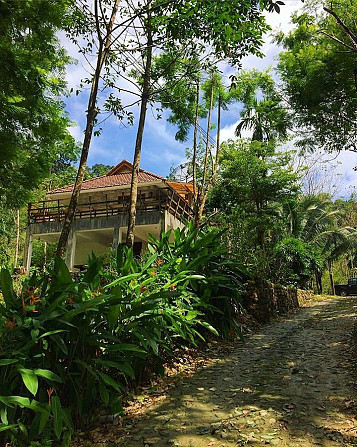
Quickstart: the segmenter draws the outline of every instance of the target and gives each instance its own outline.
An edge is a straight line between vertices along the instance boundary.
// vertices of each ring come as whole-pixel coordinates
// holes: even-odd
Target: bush
[[[136,380],[149,360],[159,368],[163,358],[169,356],[174,347],[203,340],[202,330],[209,330],[218,335],[212,324],[220,322],[220,327],[228,333],[234,321],[234,313],[238,304],[238,276],[233,271],[233,265],[222,257],[224,252],[220,247],[220,233],[213,231],[205,233],[199,232],[189,225],[187,229],[164,234],[160,241],[152,238],[148,254],[143,261],[134,260],[132,250],[121,246],[117,250],[115,275],[112,270],[104,271],[99,260],[94,256],[90,259],[87,272],[74,281],[62,259],[56,259],[53,270],[45,275],[26,278],[20,291],[16,293],[8,270],[2,269],[0,279],[4,302],[0,304],[0,314],[3,323],[0,327],[0,438],[4,443],[11,438],[19,445],[46,439],[66,443],[77,424],[100,403],[112,414],[122,413],[121,401],[130,381]]]

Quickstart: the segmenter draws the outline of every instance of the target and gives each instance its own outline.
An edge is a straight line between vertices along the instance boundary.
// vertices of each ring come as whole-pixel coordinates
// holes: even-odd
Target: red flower
[[[12,331],[17,324],[16,319],[14,316],[12,322],[10,320],[6,319],[6,323],[10,331]]]
[[[49,400],[48,401],[49,407],[51,407],[51,397],[54,391],[54,390],[51,386],[50,389],[47,389],[47,392]]]

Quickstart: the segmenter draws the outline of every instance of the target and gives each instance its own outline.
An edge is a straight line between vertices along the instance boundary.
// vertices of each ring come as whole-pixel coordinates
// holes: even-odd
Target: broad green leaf
[[[8,423],[7,407],[6,406],[2,406],[0,410],[0,417],[3,424],[7,425]]]
[[[192,320],[194,319],[199,315],[201,315],[201,312],[197,311],[189,311],[186,315],[186,319],[188,320]]]
[[[42,369],[36,369],[32,371],[38,376],[48,379],[52,381],[61,382],[63,382],[63,380],[56,374],[48,370]]]
[[[13,284],[11,276],[8,270],[4,268],[2,268],[0,274],[0,282],[1,290],[6,306],[8,309],[13,305],[15,301],[15,296],[16,298],[13,288]]]
[[[120,314],[120,311],[122,306],[119,303],[118,305],[109,307],[109,311],[107,315],[109,326],[110,329],[112,330],[118,322],[118,318]]]
[[[129,282],[130,280],[138,278],[141,274],[142,273],[134,273],[124,276],[121,277],[115,280],[111,283],[105,286],[104,289],[106,289],[106,290],[116,285],[120,284],[124,282]]]
[[[20,396],[0,396],[0,402],[1,402],[10,407],[13,407],[17,405],[22,408],[28,408],[34,411],[39,412],[44,412],[48,411],[45,404],[39,402],[35,400],[31,400],[27,398]]]
[[[0,359],[0,366],[8,365],[11,364],[16,363],[20,360],[16,359]]]
[[[107,385],[109,385],[119,392],[123,391],[122,390],[120,384],[118,383],[105,373],[101,372],[98,371],[98,374]]]
[[[62,287],[66,284],[69,284],[73,282],[73,280],[67,266],[65,262],[62,258],[58,257],[55,258],[53,279],[55,279],[55,284],[53,285]]]
[[[207,322],[203,321],[200,321],[200,324],[214,334],[214,335],[219,336],[219,334],[217,330]]]
[[[141,353],[145,353],[145,351],[136,345],[135,344],[125,343],[118,343],[120,344],[109,345],[105,348],[108,350],[113,351],[125,351]]]
[[[28,438],[28,431],[25,425],[20,421],[18,421],[18,425],[21,431],[25,437],[26,438]]]
[[[135,378],[135,374],[133,368],[129,365],[131,364],[124,362],[124,363],[109,361],[111,360],[104,360],[98,359],[97,362],[102,365],[106,367],[109,367],[117,369],[119,373],[121,373],[126,376],[130,377],[134,379]]]
[[[18,425],[16,424],[6,425],[0,424],[0,432],[1,432],[14,428],[18,427]]]
[[[62,330],[55,330],[46,332],[39,337],[39,339],[43,338],[47,336],[60,333],[65,332],[67,332],[67,330],[66,330],[60,329]]]
[[[59,439],[61,435],[63,427],[63,420],[62,409],[60,400],[58,396],[54,396],[51,400],[51,405],[52,413],[54,417],[54,430],[57,437]]]
[[[33,370],[28,369],[24,368],[17,368],[20,373],[22,377],[22,379],[27,389],[34,395],[36,395],[38,388],[38,379],[36,375]]]
[[[63,420],[65,424],[71,433],[75,432],[74,431],[74,426],[73,421],[71,416],[71,412],[70,408],[62,408],[62,414]]]
[[[62,352],[66,355],[68,355],[68,350],[66,345],[62,337],[61,337],[57,334],[54,334],[50,335],[50,337],[57,345]]]
[[[50,411],[45,412],[41,413],[40,418],[39,426],[38,431],[38,435],[40,435],[44,429],[46,425],[50,415]]]

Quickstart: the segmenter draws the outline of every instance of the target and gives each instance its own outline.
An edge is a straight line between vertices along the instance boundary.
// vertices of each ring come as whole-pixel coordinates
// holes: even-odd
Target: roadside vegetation
[[[293,30],[275,37],[282,46],[277,71],[241,70],[242,56],[260,55],[264,35],[269,29],[263,13],[277,14],[284,5],[280,0],[242,1],[190,0],[178,2],[149,0],[143,2],[94,0],[92,9],[83,1],[30,0],[26,2],[0,2],[0,55],[4,62],[0,67],[0,343],[0,445],[43,447],[69,444],[74,431],[91,423],[91,417],[122,415],[124,402],[144,376],[162,372],[162,366],[178,348],[204,345],[210,337],[234,338],[240,336],[241,295],[247,280],[257,278],[323,293],[333,293],[335,283],[357,275],[357,199],[355,191],[344,197],[324,188],[324,178],[308,161],[307,153],[356,151],[356,75],[354,61],[357,31],[353,17],[354,5],[348,10],[341,1],[320,2],[323,9],[308,1],[303,11],[293,17]],[[92,254],[85,273],[71,274],[62,259],[83,179],[103,175],[112,167],[100,164],[86,166],[92,137],[101,137],[100,122],[112,117],[125,125],[136,125],[127,243],[99,258]],[[187,162],[171,170],[170,179],[193,182],[192,210],[194,217],[185,227],[150,239],[148,250],[139,260],[133,254],[139,167],[147,112],[151,108],[159,120],[163,114],[176,129],[175,139],[187,143]],[[48,190],[73,183],[75,187],[58,245],[35,242],[30,276],[21,274],[27,222],[27,201],[43,199]],[[59,42],[58,33],[64,33],[94,65],[75,93],[66,90],[66,66],[71,62]],[[85,136],[80,143],[73,139],[63,97],[78,94],[89,86]],[[234,138],[222,142],[222,115],[236,113],[238,103],[240,111]],[[223,63],[239,68],[228,80],[219,69]],[[140,117],[133,116],[132,105],[140,105]],[[122,93],[134,97],[125,105]],[[134,91],[126,90],[128,80]]]

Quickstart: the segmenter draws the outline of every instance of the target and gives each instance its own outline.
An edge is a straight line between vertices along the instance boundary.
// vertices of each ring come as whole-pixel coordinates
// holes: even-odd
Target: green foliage
[[[0,2],[0,55],[2,62],[0,69],[0,100],[1,104],[0,121],[0,135],[2,147],[0,157],[0,194],[6,206],[18,207],[28,199],[29,194],[49,173],[52,164],[62,152],[66,153],[69,147],[73,146],[73,140],[67,129],[70,123],[63,110],[63,105],[58,99],[64,92],[63,68],[68,59],[58,44],[56,33],[63,23],[66,9],[68,4],[66,0],[55,2],[44,0],[31,0],[24,2]]]
[[[243,103],[243,109],[240,115],[241,119],[236,129],[236,135],[241,138],[243,130],[250,130],[252,133],[252,140],[268,142],[273,140],[277,142],[286,140],[288,136],[288,131],[292,124],[292,119],[291,115],[283,102],[282,98],[277,89],[275,83],[269,70],[261,72],[257,70],[242,71],[236,76],[231,76],[232,82],[230,94],[231,98]]]
[[[212,323],[229,332],[229,323],[236,326],[233,318],[239,307],[239,275],[235,266],[224,257],[220,239],[221,233],[216,231],[200,232],[190,225],[185,229],[163,234],[161,240],[152,239],[147,257],[142,261],[134,259],[132,250],[124,246],[118,246],[114,270],[104,271],[99,260],[94,256],[90,259],[87,272],[73,279],[63,261],[57,257],[50,275],[33,276],[25,280],[19,292],[15,291],[11,276],[6,268],[1,271],[0,281],[3,300],[0,304],[0,393],[1,435],[4,442],[12,436],[18,444],[45,439],[53,433],[59,440],[73,432],[75,424],[101,406],[112,414],[122,413],[121,401],[129,384],[140,376],[147,365],[156,365],[159,370],[163,361],[172,355],[173,348],[203,340],[203,334],[208,331],[218,334]]]
[[[167,16],[157,17],[157,25],[166,27],[166,33],[171,36],[173,40],[179,40],[189,42],[195,39],[210,45],[217,59],[225,58],[235,63],[239,62],[244,55],[251,54],[261,55],[260,50],[263,33],[269,29],[262,14],[262,10],[268,9],[272,2],[268,1],[253,3],[249,0],[235,0],[228,2],[218,2],[214,0],[206,0],[202,1],[188,1],[169,3]]]
[[[149,250],[160,254],[160,259],[164,260],[171,274],[188,269],[205,276],[199,280],[191,280],[188,289],[202,300],[198,308],[205,316],[205,320],[210,322],[215,327],[225,336],[236,332],[240,333],[240,329],[236,323],[235,318],[240,308],[240,294],[242,290],[242,283],[249,275],[244,265],[230,258],[227,254],[225,243],[225,230],[218,230],[214,228],[205,231],[194,228],[194,222],[190,222],[187,227],[163,234],[159,241],[151,236]]]
[[[289,164],[291,155],[287,152],[281,153],[276,153],[274,144],[255,141],[252,142],[241,140],[227,142],[222,145],[222,156],[218,184],[213,188],[210,199],[210,206],[220,210],[223,221],[228,223],[232,232],[229,238],[230,242],[230,248],[242,262],[252,264],[256,270],[267,274],[265,263],[269,247],[274,241],[274,234],[279,231],[282,223],[281,208],[283,204],[294,197],[299,190],[298,177]],[[255,247],[259,249],[255,253]]]
[[[295,27],[288,35],[278,34],[277,40],[285,49],[279,56],[278,72],[283,81],[282,90],[294,112],[295,125],[300,138],[299,145],[306,150],[315,150],[319,147],[329,152],[336,150],[340,151],[346,149],[356,151],[356,109],[357,105],[356,84],[356,62],[357,41],[353,42],[331,14],[320,10],[317,16],[306,12],[299,15],[295,14],[292,19]],[[356,3],[334,0],[325,4],[333,10],[349,30],[356,35]]]
[[[113,167],[112,165],[106,165],[98,163],[90,167],[87,167],[87,178],[93,178],[101,176],[105,176]]]
[[[317,249],[309,243],[292,237],[288,238],[285,238],[274,247],[275,259],[274,265],[275,267],[273,277],[277,282],[283,282],[287,285],[291,284],[303,289],[308,288],[312,276],[315,271],[321,270],[322,266],[322,261],[321,256]]]

